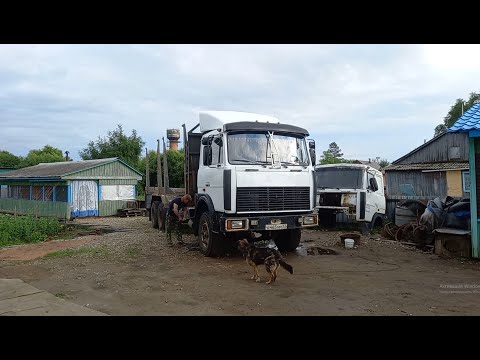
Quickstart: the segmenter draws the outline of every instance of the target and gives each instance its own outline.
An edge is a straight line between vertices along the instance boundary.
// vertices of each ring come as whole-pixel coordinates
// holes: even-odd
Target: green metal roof
[[[0,179],[61,179],[67,176],[72,177],[76,174],[115,162],[120,163],[127,167],[141,177],[143,174],[118,158],[105,158],[107,159],[102,159],[78,161],[70,161],[51,163],[42,163],[37,165],[16,170],[5,173],[0,173]]]

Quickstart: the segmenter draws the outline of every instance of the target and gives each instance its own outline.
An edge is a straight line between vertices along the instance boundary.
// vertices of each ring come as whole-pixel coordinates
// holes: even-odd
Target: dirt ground
[[[76,222],[110,229],[115,231],[101,235],[89,235],[69,240],[11,247],[0,250],[0,278],[19,278],[32,285],[64,299],[112,315],[393,315],[397,316],[424,315],[480,315],[480,262],[457,259],[446,259],[392,242],[377,240],[379,236],[363,237],[357,249],[348,250],[338,244],[340,232],[304,231],[301,246],[295,253],[284,254],[286,261],[294,267],[293,276],[280,268],[276,284],[266,285],[267,275],[264,268],[260,268],[261,283],[251,280],[252,271],[238,253],[220,258],[206,258],[195,249],[196,239],[191,235],[184,236],[185,245],[168,245],[163,233],[151,227],[147,217],[83,219]],[[334,249],[338,254],[320,255],[308,255],[315,246]]]

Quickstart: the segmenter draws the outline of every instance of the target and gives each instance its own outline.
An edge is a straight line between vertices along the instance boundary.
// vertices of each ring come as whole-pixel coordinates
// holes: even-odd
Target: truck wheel
[[[163,203],[159,203],[157,210],[158,226],[158,228],[162,231],[166,230],[165,229],[165,222],[164,211],[164,207]]]
[[[282,230],[276,235],[274,240],[276,245],[280,251],[293,251],[299,246],[301,237],[301,229],[292,229],[288,230]]]
[[[374,229],[381,229],[383,225],[383,221],[381,217],[379,217],[381,216],[377,217],[373,223],[372,227],[372,231]]]
[[[152,226],[153,228],[157,228],[159,227],[158,218],[158,209],[160,202],[158,201],[154,201],[151,206],[151,216]]]
[[[198,235],[200,251],[207,257],[211,257],[219,254],[218,253],[219,244],[220,240],[219,235],[212,233],[212,222],[210,217],[207,212],[203,212],[201,216],[199,222]]]

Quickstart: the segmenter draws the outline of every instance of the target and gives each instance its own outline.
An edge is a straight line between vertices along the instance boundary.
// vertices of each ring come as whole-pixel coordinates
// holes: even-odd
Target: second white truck
[[[341,164],[319,165],[315,166],[316,182],[317,191],[316,198],[316,208],[318,212],[319,219],[319,223],[332,225],[335,223],[360,223],[365,230],[370,230],[376,227],[382,226],[386,219],[386,201],[384,187],[383,174],[379,171],[367,165],[342,163]]]

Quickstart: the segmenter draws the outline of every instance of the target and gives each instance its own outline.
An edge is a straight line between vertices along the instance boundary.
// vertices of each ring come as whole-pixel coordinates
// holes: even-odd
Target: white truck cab
[[[319,223],[347,223],[358,222],[367,224],[370,229],[377,226],[381,226],[386,218],[386,203],[383,174],[378,170],[367,165],[342,163],[340,164],[319,165],[315,166],[316,182],[316,207],[319,217]]]
[[[207,256],[219,254],[222,242],[244,238],[260,240],[274,240],[279,249],[287,251],[293,250],[300,244],[301,228],[318,225],[318,220],[315,210],[314,141],[307,141],[308,131],[302,128],[287,124],[281,124],[278,119],[270,116],[243,112],[225,111],[200,111],[199,124],[188,132],[185,152],[187,168],[187,179],[186,190],[194,199],[195,206],[190,212],[194,234],[199,236],[199,244],[202,252]],[[193,132],[198,128],[199,132]]]

